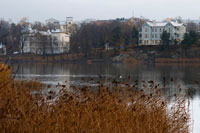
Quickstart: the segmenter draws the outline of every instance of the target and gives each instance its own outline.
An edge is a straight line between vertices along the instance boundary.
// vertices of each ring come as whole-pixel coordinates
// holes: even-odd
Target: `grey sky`
[[[128,18],[132,16],[133,12],[136,17],[144,16],[144,17],[157,20],[161,20],[167,17],[173,17],[180,16],[185,19],[199,19],[200,15],[200,10],[199,6],[200,4],[200,0],[0,0],[0,18],[8,19],[12,19],[14,21],[18,21],[24,17],[28,17],[31,22],[36,20],[43,21],[47,19],[52,17],[60,20],[64,20],[68,16],[72,16],[76,20],[80,20],[88,18],[101,19],[106,19],[122,17]]]

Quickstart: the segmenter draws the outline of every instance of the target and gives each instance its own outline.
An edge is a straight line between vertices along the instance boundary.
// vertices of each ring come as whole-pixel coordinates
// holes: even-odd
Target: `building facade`
[[[170,37],[169,39],[171,42],[176,41],[178,43],[180,43],[183,39],[186,32],[186,26],[182,23],[175,22],[169,21],[171,22],[160,22],[162,23],[154,22],[147,22],[143,25],[140,33],[139,34],[139,45],[158,45],[162,44],[161,39],[161,38],[163,31],[168,31],[166,32],[170,33]]]
[[[22,49],[22,53],[32,53],[41,55],[60,54],[69,52],[70,46],[70,35],[65,33],[66,32],[57,31],[53,31],[51,32],[44,32],[28,33],[23,35],[23,40],[21,43]]]
[[[24,53],[32,53],[40,55],[44,55],[59,54],[65,53],[69,52],[70,48],[70,34],[67,29],[69,27],[67,23],[59,26],[61,28],[54,30],[48,30],[47,32],[41,31],[37,31],[33,30],[30,28],[26,30],[24,31],[26,31],[21,38],[21,52]]]
[[[6,46],[2,43],[0,41],[0,56],[6,55]]]

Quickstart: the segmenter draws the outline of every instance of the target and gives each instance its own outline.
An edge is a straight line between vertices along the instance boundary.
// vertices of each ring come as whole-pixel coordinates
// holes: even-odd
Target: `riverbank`
[[[131,50],[123,51],[120,52],[120,55],[117,56],[112,59],[115,61],[126,63],[134,63],[149,64],[168,63],[200,63],[200,47],[199,45],[193,46],[183,46],[180,45],[176,46],[144,46],[136,47]]]
[[[98,63],[108,62],[112,62],[112,57],[116,56],[117,54],[116,52],[112,50],[113,51],[94,51],[90,53],[85,54],[83,53],[68,53],[64,54],[50,55],[37,55],[29,53],[30,54],[19,54],[7,56],[1,56],[0,58],[0,62],[3,62],[8,61],[16,63],[25,62],[51,62],[68,63],[95,63],[100,62]]]
[[[45,55],[25,54],[21,54],[9,56],[4,56],[0,57],[0,62],[4,62],[8,60],[12,62],[49,62],[70,63],[90,63],[88,64],[95,63],[122,63],[129,64],[127,63],[138,64],[148,64],[169,63],[200,63],[200,47],[199,45],[193,46],[184,46],[178,45],[180,46],[140,46],[131,48],[125,51],[123,50],[118,51],[114,50],[108,51],[102,50],[104,51],[93,51],[89,53],[71,53],[56,55]]]

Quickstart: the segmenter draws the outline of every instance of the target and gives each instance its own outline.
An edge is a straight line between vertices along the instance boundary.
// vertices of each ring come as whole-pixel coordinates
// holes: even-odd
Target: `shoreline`
[[[0,61],[3,62],[10,61],[8,62],[17,63],[27,63],[25,62],[32,63],[51,63],[49,62],[56,63],[54,62],[61,63],[86,63],[90,64],[95,63],[115,63],[132,64],[192,64],[200,64],[200,58],[196,57],[192,58],[175,58],[177,59],[171,58],[155,58],[155,60],[150,62],[144,62],[133,57],[128,57],[121,60],[115,61],[112,60],[112,58],[108,59],[86,59],[88,58],[80,59],[80,57],[73,56],[75,57],[70,59],[67,57],[64,56],[66,55],[57,55],[53,57],[54,56],[35,56],[19,55],[21,56],[4,57],[0,57]]]

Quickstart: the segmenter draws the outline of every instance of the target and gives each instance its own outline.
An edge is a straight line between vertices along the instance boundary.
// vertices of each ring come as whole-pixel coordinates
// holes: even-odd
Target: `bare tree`
[[[193,22],[189,22],[188,24],[187,22],[187,28],[186,26],[187,30],[188,31],[192,31],[197,32],[198,28],[198,25]]]

